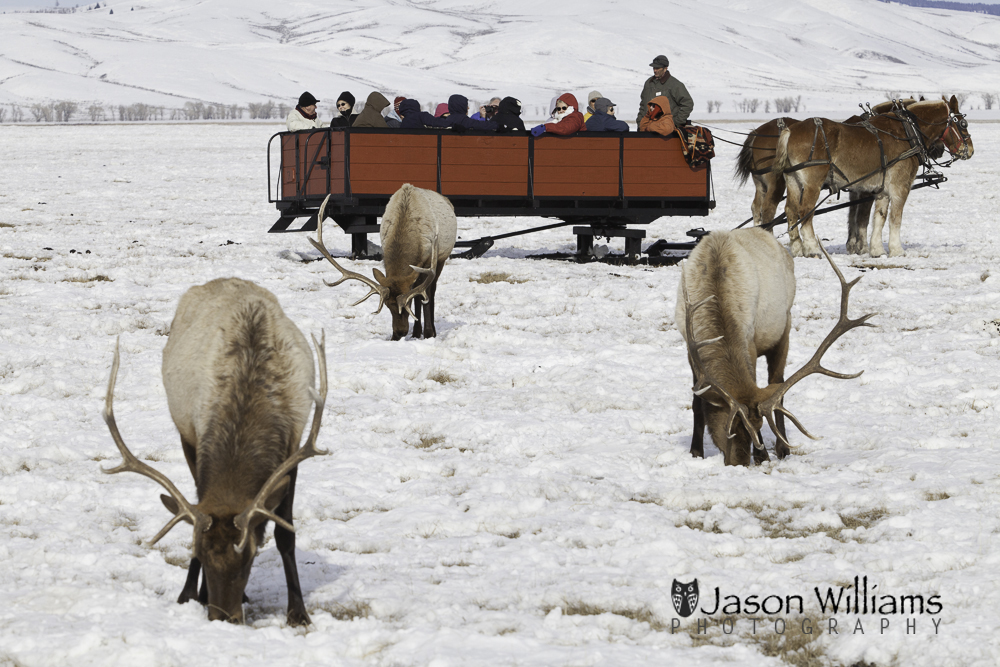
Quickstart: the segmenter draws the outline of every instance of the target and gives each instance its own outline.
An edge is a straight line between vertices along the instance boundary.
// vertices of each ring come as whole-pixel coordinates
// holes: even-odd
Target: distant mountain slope
[[[885,93],[1000,92],[1000,18],[985,15],[920,9],[870,0],[801,0],[793,4],[768,0],[685,0],[669,3],[509,0],[343,0],[339,2],[251,0],[145,0],[141,6],[111,1],[106,9],[70,14],[7,14],[0,16],[0,102],[26,103],[61,100],[123,104],[139,102],[178,108],[191,99],[232,105],[270,99],[292,101],[306,88],[326,102],[346,88],[362,99],[373,89],[439,102],[455,91],[478,100],[499,91],[543,109],[555,92],[598,89],[620,105],[619,117],[633,118],[651,57],[663,52],[671,58],[671,72],[687,84],[701,113],[709,100],[719,100],[728,111],[742,99],[801,95],[813,107],[852,109],[862,99],[882,99]]]
[[[945,0],[879,0],[883,2],[893,2],[914,7],[941,9],[981,13],[1000,16],[1000,4],[973,3],[961,2],[953,2]]]

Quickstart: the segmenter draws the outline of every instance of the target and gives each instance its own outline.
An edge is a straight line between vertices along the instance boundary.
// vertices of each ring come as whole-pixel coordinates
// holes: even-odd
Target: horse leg
[[[850,207],[848,220],[849,228],[849,235],[847,243],[847,251],[851,254],[863,254],[868,252],[868,228],[872,205],[871,200],[863,203],[854,204]],[[850,195],[852,202],[864,196],[853,192]]]
[[[869,250],[871,257],[880,257],[886,255],[882,241],[882,232],[889,206],[889,197],[884,195],[877,198],[874,204],[874,213],[869,244]]]
[[[909,186],[905,188],[890,188],[889,225],[889,256],[903,256],[905,253],[901,241],[901,227],[902,215],[906,200],[909,193]]]
[[[804,256],[817,258],[822,256],[819,248],[819,244],[816,237],[813,226],[813,215],[812,210],[815,206],[820,194],[820,186],[809,183],[803,191],[803,198],[802,209],[808,212],[808,217],[805,218],[800,226],[800,235],[802,239],[802,248]]]
[[[798,222],[800,212],[802,208],[800,204],[802,196],[802,189],[797,179],[786,179],[788,194],[786,201],[785,210],[788,225],[789,247],[790,254],[794,257],[799,257],[804,255]]]
[[[766,224],[773,221],[779,204],[785,191],[785,180],[783,175],[773,173],[769,175],[770,181],[768,185],[768,189],[763,198],[761,213],[761,224]]]

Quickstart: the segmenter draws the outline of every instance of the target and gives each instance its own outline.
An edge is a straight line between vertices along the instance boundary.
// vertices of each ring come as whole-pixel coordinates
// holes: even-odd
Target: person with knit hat
[[[648,105],[653,98],[660,96],[666,97],[669,101],[674,124],[678,126],[687,124],[690,115],[694,107],[693,101],[684,84],[672,76],[669,71],[669,59],[664,55],[657,55],[650,64],[653,69],[653,76],[646,80],[642,90],[639,112],[636,119],[638,125],[647,114]]]
[[[589,93],[587,98],[588,102],[587,110],[584,116],[584,122],[586,123],[595,112],[594,102],[595,103],[597,99],[603,98],[603,95],[598,91],[594,90]]]
[[[319,101],[310,92],[304,92],[299,98],[297,106],[288,115],[286,119],[286,127],[289,132],[325,127],[329,124],[319,122],[316,110]]]
[[[340,115],[332,120],[331,119],[330,127],[347,127],[351,126],[359,114],[354,114],[353,111],[356,101],[354,96],[349,91],[345,91],[338,96],[337,103],[337,109]]]

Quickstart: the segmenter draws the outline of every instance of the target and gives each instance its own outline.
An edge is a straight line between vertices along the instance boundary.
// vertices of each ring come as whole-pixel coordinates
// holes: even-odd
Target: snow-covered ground
[[[574,240],[564,229],[503,241],[482,259],[450,261],[438,288],[438,339],[391,342],[389,316],[347,305],[364,293],[356,282],[327,289],[332,272],[300,234],[267,235],[276,213],[266,201],[264,146],[273,127],[249,125],[6,127],[0,150],[5,179],[0,208],[0,665],[557,665],[748,664],[995,665],[1000,659],[1000,449],[1000,323],[997,177],[1000,124],[972,123],[976,156],[951,168],[943,189],[914,192],[903,221],[906,258],[847,257],[845,215],[819,217],[817,230],[848,278],[864,273],[852,296],[851,314],[877,311],[876,328],[851,331],[826,355],[829,368],[865,372],[856,381],[811,377],[794,388],[786,403],[821,442],[792,431],[793,456],[755,468],[726,468],[713,446],[703,461],[690,458],[691,382],[683,343],[673,320],[678,268],[618,267],[523,259],[525,253],[572,250]],[[118,457],[100,413],[116,336],[123,352],[115,408],[124,438],[134,451],[194,494],[160,379],[161,353],[177,301],[187,288],[224,275],[248,278],[273,291],[304,333],[326,331],[330,389],[319,444],[332,452],[301,465],[296,502],[299,568],[312,627],[286,628],[284,576],[271,538],[256,561],[248,590],[248,627],[208,621],[199,604],[176,605],[189,555],[191,528],[179,527],[152,549],[144,545],[167,520],[156,483],[136,475],[101,475]],[[789,369],[803,363],[835,322],[840,290],[825,261],[796,259],[798,285]],[[715,182],[719,206],[708,219],[663,219],[649,226],[649,238],[681,239],[690,226],[727,229],[748,216],[752,192],[729,179],[735,148],[719,142]],[[670,598],[671,582],[699,579],[702,609],[711,611],[715,596],[803,596],[804,613],[736,613],[731,635],[721,612],[679,619]],[[867,575],[870,595],[924,595],[924,614],[823,614],[813,591],[850,585]],[[462,219],[459,232],[465,237],[533,225],[538,220]],[[350,240],[332,232],[326,240],[343,256]],[[347,263],[367,273],[376,262]]]
[[[320,111],[328,116],[339,92],[350,89],[361,101],[373,90],[438,103],[456,91],[481,102],[496,94],[519,97],[531,119],[546,115],[549,97],[570,90],[581,96],[596,88],[621,106],[619,117],[632,119],[638,110],[634,92],[651,73],[649,63],[657,53],[669,55],[672,73],[689,87],[700,115],[712,100],[732,114],[743,101],[801,97],[809,112],[829,108],[854,114],[858,100],[882,101],[886,95],[968,93],[982,106],[981,93],[1000,93],[1000,17],[964,12],[918,8],[871,0],[803,0],[793,3],[770,0],[677,0],[667,4],[597,0],[349,0],[214,0],[205,3],[188,0],[108,0],[101,9],[70,14],[0,14],[0,103],[34,104],[66,100],[82,103],[76,118],[87,117],[87,104],[116,105],[146,104],[178,109],[189,101],[241,106],[270,99],[289,104],[307,89],[323,101]]]

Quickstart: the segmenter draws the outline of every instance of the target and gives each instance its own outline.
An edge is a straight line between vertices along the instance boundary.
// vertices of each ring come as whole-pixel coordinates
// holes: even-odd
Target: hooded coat
[[[380,93],[376,91],[371,93],[368,97],[366,102],[365,107],[351,127],[367,128],[387,128],[388,126],[381,113],[385,108],[389,106],[389,101]]]
[[[461,95],[456,94],[449,97],[448,108],[447,127],[459,130],[476,130],[495,131],[498,125],[492,120],[474,120],[468,117],[468,101],[466,97]]]
[[[506,97],[500,102],[498,111],[492,120],[497,124],[497,132],[526,131],[523,121],[520,117],[521,111],[521,103],[516,99],[512,97]]]
[[[671,112],[670,101],[664,96],[654,97],[650,102],[659,106],[663,113],[658,119],[653,120],[647,115],[642,117],[639,124],[639,130],[658,133],[664,136],[671,134],[676,130],[674,118]]]
[[[424,129],[427,127],[446,127],[446,119],[437,118],[428,112],[421,111],[419,101],[411,99],[406,99],[399,104],[399,111],[402,121],[400,125],[400,129]]]
[[[588,131],[608,131],[629,132],[629,127],[626,122],[616,119],[614,115],[610,115],[606,112],[614,105],[606,98],[600,98],[595,101],[594,108],[595,112],[586,122],[586,127]]]
[[[291,110],[286,119],[286,127],[289,132],[327,127],[327,123],[321,122],[317,119],[309,119],[303,116],[297,108]]]
[[[684,84],[668,73],[666,81],[662,82],[653,77],[648,78],[642,89],[640,107],[636,122],[639,123],[646,114],[646,106],[654,97],[663,96],[669,98],[674,125],[684,125],[693,111],[694,103]]]
[[[567,112],[558,122],[549,123],[544,125],[546,132],[564,136],[573,134],[587,129],[583,119],[583,115],[577,110],[577,100],[572,94],[567,93],[557,97],[558,101],[561,101],[573,110]]]

